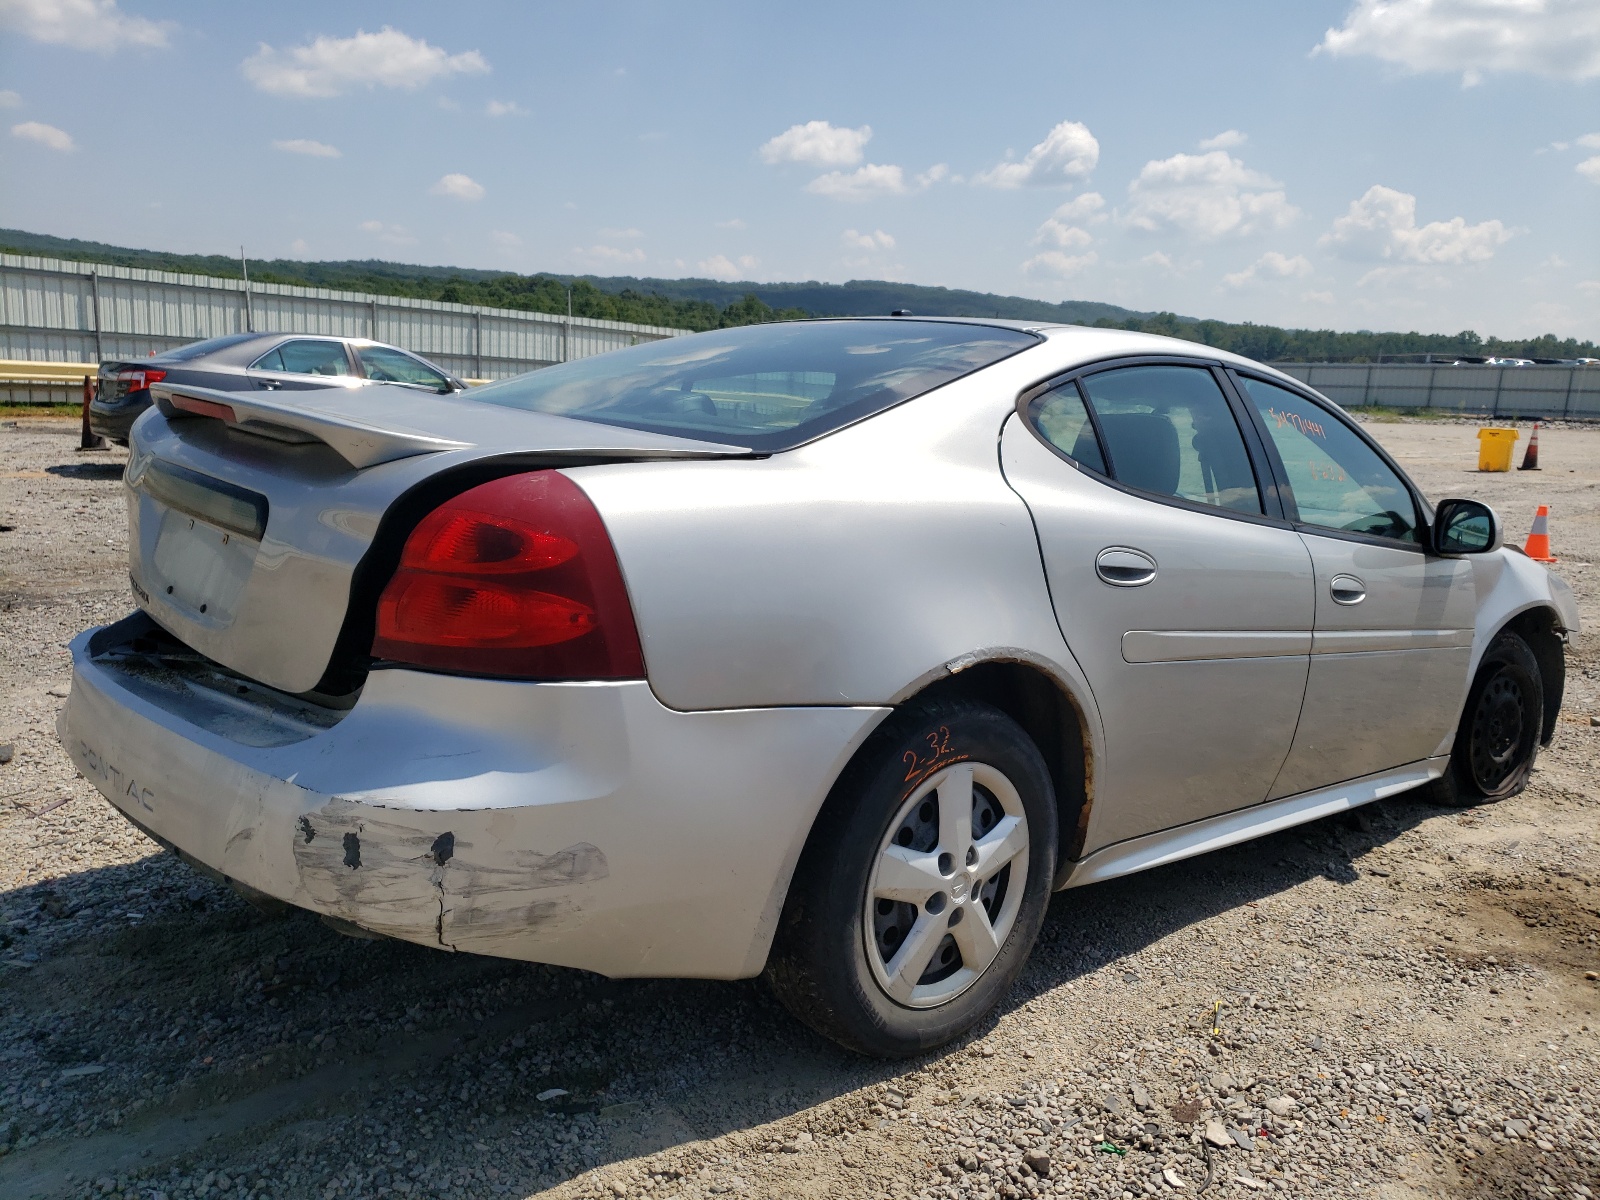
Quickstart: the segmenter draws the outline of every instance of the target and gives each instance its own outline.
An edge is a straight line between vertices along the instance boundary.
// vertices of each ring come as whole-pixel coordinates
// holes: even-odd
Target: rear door
[[[1450,738],[1466,694],[1476,603],[1473,573],[1468,561],[1429,554],[1417,497],[1394,465],[1348,419],[1308,397],[1266,380],[1240,375],[1238,383],[1270,449],[1268,454],[1316,570],[1315,633],[1304,709],[1291,753],[1271,791],[1275,799],[1432,757]]]
[[[303,338],[283,342],[253,362],[247,373],[255,388],[269,391],[318,389],[333,386],[359,386],[361,382],[355,370],[344,343],[333,339]]]
[[[1057,384],[1029,398],[1002,434],[1004,474],[1033,514],[1053,602],[1064,636],[1091,684],[1105,730],[1106,758],[1096,766],[1092,843],[1085,850],[1262,802],[1290,750],[1305,685],[1314,609],[1311,560],[1305,545],[1278,512],[1272,491],[1257,481],[1236,404],[1208,364],[1171,362],[1116,367]]]

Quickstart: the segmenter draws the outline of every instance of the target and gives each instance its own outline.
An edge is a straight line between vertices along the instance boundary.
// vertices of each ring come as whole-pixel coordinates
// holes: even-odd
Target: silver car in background
[[[378,383],[398,383],[439,393],[463,390],[466,384],[412,352],[367,339],[308,334],[237,333],[182,345],[148,357],[100,362],[95,394],[89,406],[90,432],[126,445],[133,422],[152,406],[152,388],[161,383],[235,391],[294,391],[331,388],[356,389]]]
[[[910,1054],[960,1036],[1004,996],[1033,945],[1051,892],[1171,862],[1421,786],[1454,803],[1520,791],[1561,705],[1564,641],[1578,621],[1568,588],[1502,540],[1494,514],[1471,500],[1428,504],[1390,458],[1333,404],[1273,369],[1195,344],[1106,329],[901,317],[789,323],[716,331],[568,363],[449,397],[378,386],[340,395],[233,393],[158,383],[155,413],[134,428],[127,478],[134,616],[79,636],[60,737],[77,765],[131,821],[208,872],[339,921],[427,946],[568,965],[614,976],[766,977],[794,1014],[840,1044],[881,1056]]]

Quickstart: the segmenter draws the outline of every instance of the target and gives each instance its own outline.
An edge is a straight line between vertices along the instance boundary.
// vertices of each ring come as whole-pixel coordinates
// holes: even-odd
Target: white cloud
[[[271,142],[274,148],[285,152],[314,157],[331,158],[343,157],[341,153],[335,146],[308,139],[284,139]]]
[[[1093,235],[1083,228],[1067,224],[1052,217],[1044,222],[1034,236],[1033,243],[1051,245],[1064,250],[1081,248],[1091,244],[1094,240]]]
[[[1302,254],[1291,257],[1275,251],[1269,251],[1260,257],[1255,263],[1241,271],[1223,276],[1222,283],[1227,286],[1235,288],[1244,286],[1264,276],[1274,276],[1280,278],[1301,277],[1311,274],[1313,270],[1312,264]]]
[[[165,47],[168,43],[168,24],[122,13],[114,0],[0,0],[0,25],[13,29],[36,41],[103,53],[123,51],[132,46]]]
[[[524,116],[530,112],[516,101],[507,101],[489,100],[485,107],[485,114],[491,117],[514,116]]]
[[[1575,171],[1596,183],[1600,183],[1600,156],[1595,156],[1576,164]]]
[[[486,73],[491,68],[477,50],[453,54],[385,25],[378,33],[359,31],[351,38],[320,36],[310,43],[282,52],[262,42],[256,54],[242,62],[241,71],[259,90],[276,95],[319,98],[334,97],[359,86],[380,86],[413,90],[452,74]]]
[[[1162,252],[1156,251],[1144,256],[1139,260],[1142,265],[1169,270],[1176,270],[1176,265],[1170,256]]]
[[[857,129],[835,127],[823,120],[815,120],[802,124],[797,124],[770,139],[760,147],[759,153],[763,161],[770,164],[793,162],[819,166],[850,166],[861,162],[866,144],[872,136],[871,127],[865,125]]]
[[[726,281],[748,278],[748,273],[759,264],[759,260],[752,256],[742,256],[735,262],[724,255],[718,254],[697,263],[697,269],[708,277]]]
[[[0,90],[0,108],[9,108],[20,107],[22,104],[22,97],[16,91],[10,90]]]
[[[75,143],[68,133],[54,126],[39,122],[29,121],[12,126],[11,133],[15,137],[36,142],[56,151],[63,152],[72,152],[75,148]]]
[[[297,238],[291,243],[290,248],[292,254],[302,257],[310,253],[310,245],[304,238]]]
[[[1154,232],[1171,227],[1206,240],[1284,227],[1298,215],[1298,210],[1287,201],[1282,185],[1219,149],[1199,155],[1177,154],[1167,159],[1148,161],[1129,187],[1131,205],[1123,220],[1133,228]]]
[[[918,174],[915,178],[916,185],[920,188],[924,189],[944,180],[950,176],[948,164],[940,163],[932,166],[926,171]]]
[[[637,263],[645,261],[646,255],[643,249],[638,247],[621,248],[603,244],[597,244],[586,248],[574,248],[573,253],[590,260],[613,266],[617,265]]]
[[[741,218],[733,218],[728,220],[716,222],[715,227],[720,229],[743,230],[747,227],[747,223]]]
[[[1324,305],[1333,305],[1337,299],[1332,291],[1309,291],[1302,294],[1301,299],[1306,302]]]
[[[1395,260],[1408,263],[1437,264],[1458,264],[1488,260],[1513,233],[1498,220],[1490,220],[1469,226],[1462,217],[1416,226],[1416,196],[1375,184],[1360,199],[1352,201],[1346,214],[1338,218],[1318,243],[1332,248],[1339,256],[1359,260]]]
[[[603,228],[598,231],[599,235],[605,238],[613,240],[635,240],[643,238],[645,235],[643,231],[637,228],[630,227],[628,228]]]
[[[492,230],[490,236],[494,243],[502,249],[519,249],[523,244],[523,238],[511,232],[500,230]]]
[[[451,173],[443,176],[429,189],[432,194],[468,201],[478,201],[486,194],[484,187],[467,175],[459,173]]]
[[[1096,193],[1086,193],[1062,205],[1038,228],[1032,241],[1037,245],[1051,245],[1060,250],[1080,249],[1092,243],[1095,238],[1077,222],[1096,224],[1105,221],[1103,197]]]
[[[1096,224],[1106,220],[1104,199],[1098,192],[1087,192],[1055,208],[1051,219],[1067,223],[1077,223]]]
[[[1600,7],[1591,0],[1357,0],[1341,27],[1328,29],[1316,51],[1337,55],[1369,55],[1416,72],[1436,71],[1461,72],[1464,86],[1476,84],[1486,72],[1524,72],[1561,79],[1582,80],[1600,76]]]
[[[1600,295],[1600,280],[1587,280],[1579,282],[1576,286],[1577,290],[1587,295]]]
[[[1041,143],[1034,146],[1020,162],[1005,162],[975,176],[972,182],[994,187],[1009,189],[1032,185],[1060,185],[1086,176],[1098,165],[1099,143],[1086,126],[1078,122],[1064,121],[1055,126]]]
[[[893,249],[896,244],[895,237],[880,229],[869,233],[861,233],[854,229],[846,229],[842,235],[842,241],[849,248],[865,251],[879,251]]]
[[[397,224],[387,224],[375,219],[370,219],[360,223],[357,229],[375,236],[387,243],[398,246],[415,244],[418,240],[404,227]]]
[[[1023,263],[1021,268],[1026,275],[1047,275],[1065,279],[1078,274],[1098,261],[1098,255],[1092,251],[1083,255],[1073,256],[1059,251],[1054,250],[1041,253]]]
[[[907,190],[902,168],[897,165],[881,165],[868,163],[851,172],[833,171],[813,179],[807,186],[806,191],[848,201],[860,201],[882,196],[904,194]]]
[[[1235,129],[1229,129],[1213,137],[1205,139],[1198,143],[1198,147],[1201,151],[1222,150],[1235,148],[1246,143],[1248,139],[1247,135]]]
[[[1577,138],[1576,143],[1581,146],[1592,149],[1600,149],[1600,132],[1583,135]]]

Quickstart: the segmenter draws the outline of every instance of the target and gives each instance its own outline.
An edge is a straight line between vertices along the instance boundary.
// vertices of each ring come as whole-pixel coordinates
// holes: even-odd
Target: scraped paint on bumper
[[[209,868],[269,896],[397,938],[435,947],[579,967],[612,976],[746,977],[761,970],[793,867],[827,791],[855,748],[887,710],[861,707],[760,709],[686,713],[662,707],[645,682],[538,684],[462,678],[399,670],[374,671],[355,707],[332,727],[291,732],[257,727],[233,697],[136,673],[90,653],[91,631],[73,641],[74,681],[57,729],[78,770],[134,822]]]

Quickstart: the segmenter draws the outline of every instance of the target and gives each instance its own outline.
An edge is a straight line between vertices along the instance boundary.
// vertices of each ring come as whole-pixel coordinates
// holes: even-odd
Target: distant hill
[[[574,315],[699,330],[810,316],[884,315],[898,308],[928,316],[973,316],[1105,326],[1166,334],[1240,353],[1264,361],[1373,361],[1382,356],[1406,354],[1488,354],[1554,358],[1600,357],[1600,348],[1592,342],[1546,336],[1518,341],[1481,336],[1472,331],[1448,334],[1283,329],[1272,326],[1198,319],[1166,312],[1141,312],[1096,301],[1051,302],[963,290],[881,281],[767,283],[550,274],[521,275],[499,271],[418,265],[377,260],[307,261],[278,259],[249,261],[253,281],[339,289],[551,313],[564,313],[570,300]],[[228,255],[182,255],[0,228],[0,251],[238,279],[240,262]]]
[[[449,284],[483,284],[501,280],[550,278],[563,284],[582,281],[611,296],[628,293],[725,308],[752,295],[775,310],[800,309],[809,315],[828,316],[887,314],[898,307],[929,316],[980,316],[1086,324],[1105,318],[1119,321],[1156,315],[1093,301],[1050,302],[963,290],[879,281],[768,283],[552,274],[513,277],[502,271],[416,265],[372,259],[312,262],[278,259],[249,261],[251,277],[256,280],[393,294],[433,296]],[[241,274],[239,259],[223,255],[187,255],[131,248],[0,228],[0,248],[11,252],[237,279]]]

